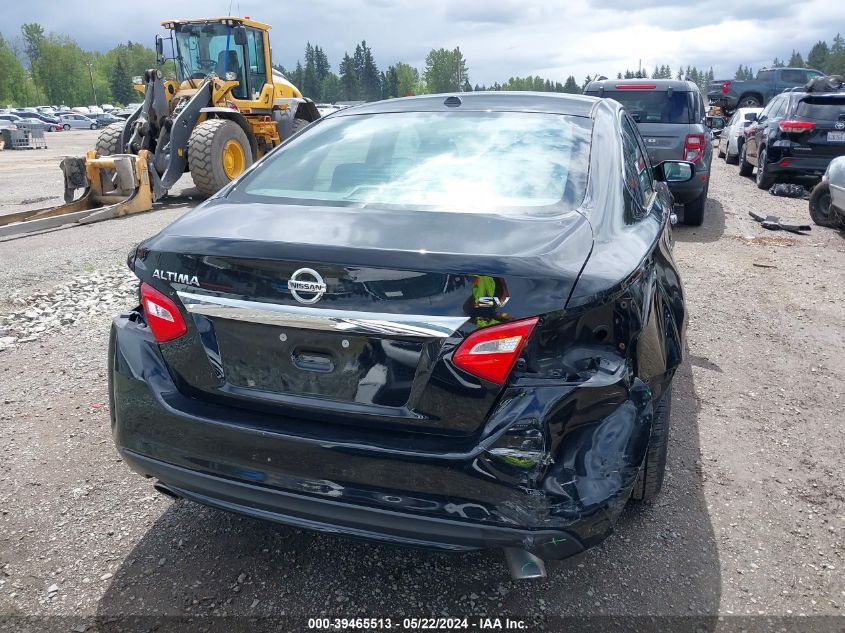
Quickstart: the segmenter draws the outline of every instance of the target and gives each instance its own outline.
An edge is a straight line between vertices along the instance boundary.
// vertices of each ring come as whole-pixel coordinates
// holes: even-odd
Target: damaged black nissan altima
[[[635,124],[617,102],[580,96],[526,93],[475,93],[395,99],[344,110],[316,122],[268,155],[232,184],[137,247],[128,262],[140,281],[139,307],[114,319],[110,337],[109,374],[113,435],[122,459],[168,495],[243,514],[319,531],[444,550],[504,548],[515,577],[544,575],[543,561],[577,554],[608,536],[628,499],[648,500],[659,492],[665,468],[672,379],[684,352],[686,312],[681,282],[672,255],[672,199],[665,182],[692,179],[694,165],[676,160],[652,166]]]

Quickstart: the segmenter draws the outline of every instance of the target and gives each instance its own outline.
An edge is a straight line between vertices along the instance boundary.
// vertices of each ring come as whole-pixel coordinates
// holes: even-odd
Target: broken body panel
[[[671,252],[671,195],[662,183],[647,213],[627,218],[620,145],[619,109],[588,98],[478,95],[464,100],[470,107],[516,109],[568,107],[592,119],[589,178],[580,208],[546,219],[471,214],[234,204],[224,192],[138,247],[128,262],[139,278],[176,302],[187,324],[187,335],[167,343],[157,343],[140,308],[114,321],[109,354],[113,434],[121,455],[136,471],[159,480],[177,495],[217,507],[308,528],[411,545],[457,550],[494,546],[520,548],[545,558],[565,558],[606,538],[630,495],[648,447],[653,414],[683,356],[686,317],[682,286]],[[464,372],[453,357],[463,341],[482,328],[530,317],[539,318],[508,380],[502,386]],[[298,305],[285,281],[303,268],[320,270],[326,293],[315,308]],[[434,101],[422,99],[405,107],[438,108]],[[404,107],[395,102],[370,109]]]

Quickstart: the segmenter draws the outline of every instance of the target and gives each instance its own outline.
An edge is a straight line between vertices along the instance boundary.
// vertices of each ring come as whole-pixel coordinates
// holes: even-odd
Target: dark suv
[[[787,91],[776,96],[757,117],[756,123],[750,128],[740,156],[740,175],[750,176],[757,167],[756,181],[759,188],[767,189],[777,182],[796,182],[820,179],[832,159],[845,153],[845,92],[827,93],[811,93],[795,91]]]
[[[709,172],[712,155],[711,131],[705,125],[705,107],[699,88],[692,81],[635,79],[631,80],[608,80],[589,82],[584,94],[613,99],[622,104],[636,122],[644,140],[652,163],[657,164],[665,160],[685,160],[695,163],[695,177],[687,182],[669,184],[676,203],[684,205],[683,223],[693,225],[702,225],[709,184]]]

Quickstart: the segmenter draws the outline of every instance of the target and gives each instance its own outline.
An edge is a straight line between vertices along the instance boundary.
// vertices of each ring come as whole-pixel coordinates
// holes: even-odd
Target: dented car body
[[[141,306],[114,319],[109,353],[113,435],[123,460],[169,494],[223,509],[320,531],[453,551],[499,546],[537,559],[570,557],[608,536],[629,497],[643,497],[650,446],[665,458],[665,429],[655,433],[655,422],[683,353],[686,317],[682,286],[671,252],[671,196],[661,179],[668,168],[650,166],[634,124],[615,103],[581,96],[480,93],[400,99],[348,109],[311,126],[260,162],[248,174],[138,247],[128,261],[141,283]]]

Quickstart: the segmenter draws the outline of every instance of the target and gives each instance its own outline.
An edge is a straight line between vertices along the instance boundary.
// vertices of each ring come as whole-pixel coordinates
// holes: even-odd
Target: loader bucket
[[[116,155],[100,157],[92,150],[84,157],[70,157],[63,160],[61,166],[65,176],[65,205],[31,210],[0,216],[0,239],[58,227],[72,223],[85,224],[151,210],[154,201],[150,179],[149,152],[143,149],[138,155]],[[84,187],[84,194],[78,199],[73,201],[74,190]]]

